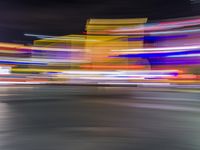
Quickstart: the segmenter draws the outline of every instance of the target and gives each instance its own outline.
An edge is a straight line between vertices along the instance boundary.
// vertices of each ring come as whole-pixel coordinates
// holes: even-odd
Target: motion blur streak
[[[200,0],[61,0],[0,0],[0,150],[200,150]]]
[[[200,18],[180,18],[176,20],[169,20],[155,23],[147,23],[147,18],[113,19],[88,19],[86,26],[86,33],[83,35],[75,35],[55,36],[32,34],[25,34],[25,36],[35,36],[41,39],[33,41],[33,45],[27,45],[8,43],[0,43],[0,75],[0,79],[1,83],[18,84],[63,84],[70,85],[74,84],[89,85],[103,85],[103,83],[111,85],[130,85],[134,86],[139,85],[157,85],[165,87],[167,85],[173,87],[178,86],[195,85],[199,85],[200,49],[200,37],[198,33],[200,22]],[[163,35],[164,32],[168,35]],[[38,81],[39,78],[43,80]]]

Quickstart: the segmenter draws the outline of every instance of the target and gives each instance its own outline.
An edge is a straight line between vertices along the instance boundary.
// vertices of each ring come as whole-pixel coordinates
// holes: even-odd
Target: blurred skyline
[[[3,42],[30,43],[35,39],[32,37],[26,37],[23,35],[27,33],[32,34],[57,35],[76,34],[80,34],[84,32],[84,26],[88,18],[127,18],[148,17],[149,21],[164,19],[183,17],[195,16],[199,15],[199,11],[200,5],[198,0],[131,0],[122,1],[116,0],[97,0],[93,1],[89,0],[76,0],[60,1],[46,0],[40,1],[36,0],[32,1],[24,1],[26,0],[18,1],[8,0],[4,1],[0,1],[0,41]]]

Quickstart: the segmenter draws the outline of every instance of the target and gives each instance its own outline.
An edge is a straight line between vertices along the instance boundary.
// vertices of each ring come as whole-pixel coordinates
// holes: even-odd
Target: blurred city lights
[[[34,36],[40,39],[34,41],[32,45],[26,45],[10,43],[0,43],[0,82],[6,84],[58,84],[85,84],[89,83],[94,84],[103,84],[136,85],[157,85],[162,86],[177,85],[199,84],[200,54],[200,36],[198,35],[200,22],[200,18],[180,18],[176,20],[153,23],[147,23],[147,18],[137,18],[133,19],[88,19],[86,26],[86,34],[82,35],[51,36],[32,34],[25,34],[25,36]]]

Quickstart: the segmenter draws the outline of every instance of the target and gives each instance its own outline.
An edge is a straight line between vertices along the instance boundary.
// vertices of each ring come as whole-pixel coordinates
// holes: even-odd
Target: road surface
[[[0,150],[200,150],[200,92],[161,91],[138,89],[129,87],[125,88],[107,88],[85,87],[55,86],[44,86],[31,85],[29,86],[0,86]]]

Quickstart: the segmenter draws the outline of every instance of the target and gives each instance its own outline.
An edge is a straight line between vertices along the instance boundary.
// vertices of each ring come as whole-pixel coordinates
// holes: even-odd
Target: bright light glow
[[[188,46],[174,47],[163,47],[149,48],[140,48],[130,49],[116,50],[111,50],[114,52],[127,52],[134,51],[132,52],[137,51],[141,51],[139,52],[148,51],[158,51],[173,50],[191,50],[200,49],[200,45],[197,45],[193,46]]]

